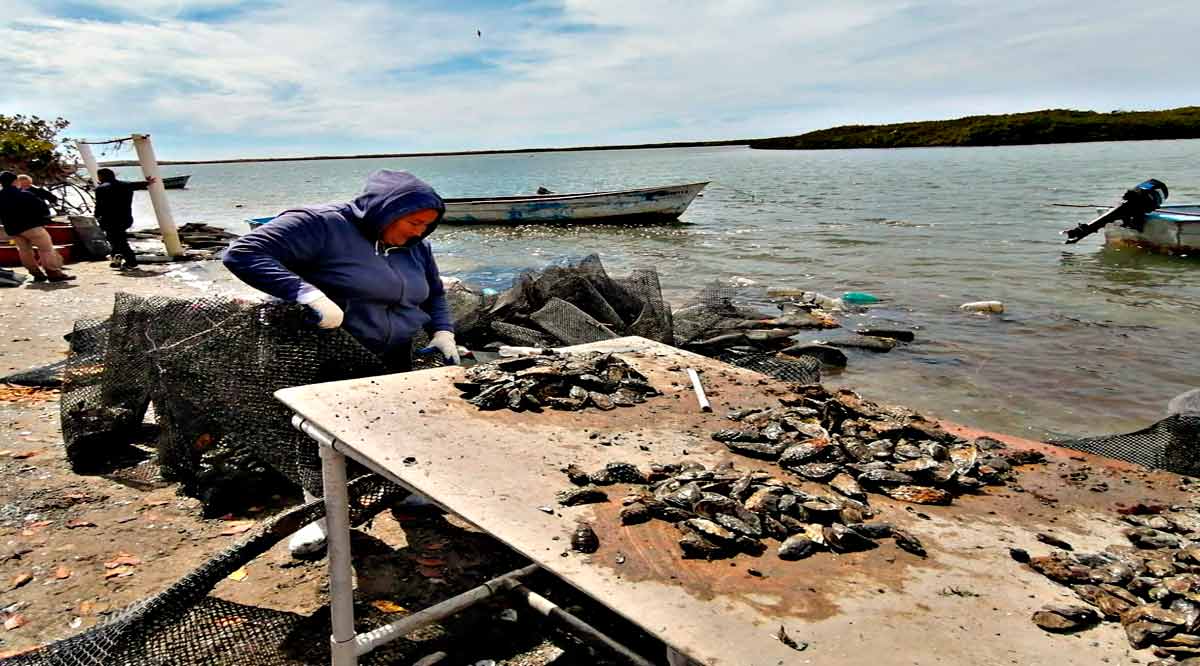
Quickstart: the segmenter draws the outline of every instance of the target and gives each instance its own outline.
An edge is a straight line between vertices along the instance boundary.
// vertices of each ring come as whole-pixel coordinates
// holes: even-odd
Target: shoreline
[[[644,150],[701,147],[749,146],[755,139],[735,139],[733,140],[701,141],[590,146],[475,150],[453,151],[385,153],[248,158],[234,158],[207,160],[159,160],[158,165],[182,165],[260,163],[394,158],[464,156],[518,154],[631,150]],[[138,160],[120,160],[97,163],[102,167],[139,166]]]

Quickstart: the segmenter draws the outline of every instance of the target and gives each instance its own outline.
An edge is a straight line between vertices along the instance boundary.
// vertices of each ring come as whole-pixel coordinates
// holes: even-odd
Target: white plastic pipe
[[[167,255],[171,257],[178,257],[184,254],[178,235],[149,135],[133,134],[132,137],[144,178],[150,182],[147,188],[156,216]]]
[[[687,373],[690,379],[700,407],[703,412],[711,412],[712,409],[705,392],[698,374],[696,370],[692,368],[688,368]]]
[[[326,510],[329,588],[332,624],[332,633],[330,637],[332,666],[357,666],[353,601],[353,576],[349,527],[348,499],[345,457],[331,446],[321,445],[320,452],[322,463],[323,485]]]
[[[98,164],[89,145],[81,141],[76,141],[75,145],[88,172],[88,177],[94,188],[98,183],[97,175],[98,169]]]

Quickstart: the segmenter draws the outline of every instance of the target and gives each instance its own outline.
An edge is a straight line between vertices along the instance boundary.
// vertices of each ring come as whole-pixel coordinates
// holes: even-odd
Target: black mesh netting
[[[771,353],[752,353],[733,351],[727,351],[716,356],[717,359],[735,366],[750,370],[785,381],[804,385],[820,383],[821,373],[821,362],[816,358],[809,356],[790,358],[783,358]]]
[[[301,527],[324,516],[324,502],[315,501],[289,510],[258,526],[251,534],[228,548],[159,593],[131,605],[104,624],[76,636],[3,661],[10,666],[195,666],[214,664],[252,664],[256,666],[294,666],[329,662],[328,617],[307,618],[296,614],[243,605],[208,596],[216,584]],[[361,524],[406,494],[393,484],[373,475],[362,476],[349,484],[351,523]]]
[[[511,288],[497,297],[484,297],[464,288],[452,288],[448,292],[459,342],[471,348],[480,348],[496,342],[522,346],[555,346],[581,344],[628,335],[637,335],[668,344],[674,344],[671,310],[663,299],[657,272],[653,270],[636,270],[624,278],[614,278],[608,275],[597,255],[591,255],[573,264],[549,267],[540,273],[526,273],[517,278]]]
[[[1148,467],[1191,476],[1200,476],[1200,414],[1174,414],[1145,429],[1127,434],[1058,441],[1052,442],[1057,445],[1130,462]]]
[[[280,303],[251,303],[225,298],[179,299],[118,294],[111,319],[106,323],[79,321],[72,339],[73,352],[65,372],[61,410],[62,430],[68,458],[76,470],[87,471],[103,465],[121,446],[136,439],[151,402],[161,432],[155,445],[157,467],[164,479],[181,482],[184,491],[200,498],[209,514],[223,512],[231,498],[244,498],[245,488],[271,489],[285,479],[319,495],[320,467],[316,443],[290,426],[290,411],[272,396],[277,389],[383,373],[381,362],[344,331],[320,331],[306,322],[304,308]]]

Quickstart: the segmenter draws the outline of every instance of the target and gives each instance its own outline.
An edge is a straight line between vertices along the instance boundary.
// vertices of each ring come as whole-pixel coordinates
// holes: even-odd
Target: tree
[[[0,169],[27,174],[40,183],[50,184],[59,183],[75,172],[75,152],[60,134],[69,124],[65,119],[44,120],[36,116],[15,115],[9,116],[0,114]]]

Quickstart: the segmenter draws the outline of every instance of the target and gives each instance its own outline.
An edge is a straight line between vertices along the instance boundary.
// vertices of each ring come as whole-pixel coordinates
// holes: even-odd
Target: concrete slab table
[[[1076,463],[1049,447],[1050,463],[1021,473],[1020,490],[993,488],[945,507],[915,507],[873,495],[870,502],[884,520],[905,528],[922,539],[930,555],[922,559],[886,543],[868,552],[839,555],[823,553],[795,563],[779,560],[772,541],[764,554],[711,562],[680,559],[677,528],[662,521],[623,527],[617,515],[626,486],[609,486],[610,502],[566,508],[557,505],[555,493],[571,486],[562,470],[572,462],[589,471],[620,460],[647,468],[652,463],[695,461],[711,467],[731,460],[739,470],[763,469],[785,474],[771,465],[732,454],[709,434],[731,424],[724,415],[733,408],[778,404],[788,387],[763,376],[640,338],[624,338],[571,349],[616,351],[665,394],[638,406],[607,411],[521,413],[479,410],[462,399],[453,385],[463,369],[449,368],[285,389],[277,394],[322,447],[329,526],[334,659],[338,666],[355,662],[344,455],[439,504],[696,661],[715,666],[777,666],[785,664],[859,664],[877,666],[924,664],[1095,664],[1129,654],[1120,626],[1102,626],[1081,637],[1049,635],[1028,619],[1044,603],[1074,602],[1074,595],[1010,559],[1010,545],[1046,552],[1033,535],[1050,530],[1082,549],[1099,549],[1123,539],[1111,508],[1118,501],[1170,501],[1162,475],[1128,472],[1096,464],[1103,474],[1129,476],[1104,497],[1061,481],[1062,465]],[[596,554],[584,555],[570,551],[570,534],[579,520],[590,523],[602,542]],[[698,369],[714,412],[700,410],[685,369]],[[781,630],[797,644],[792,648],[776,638]]]

